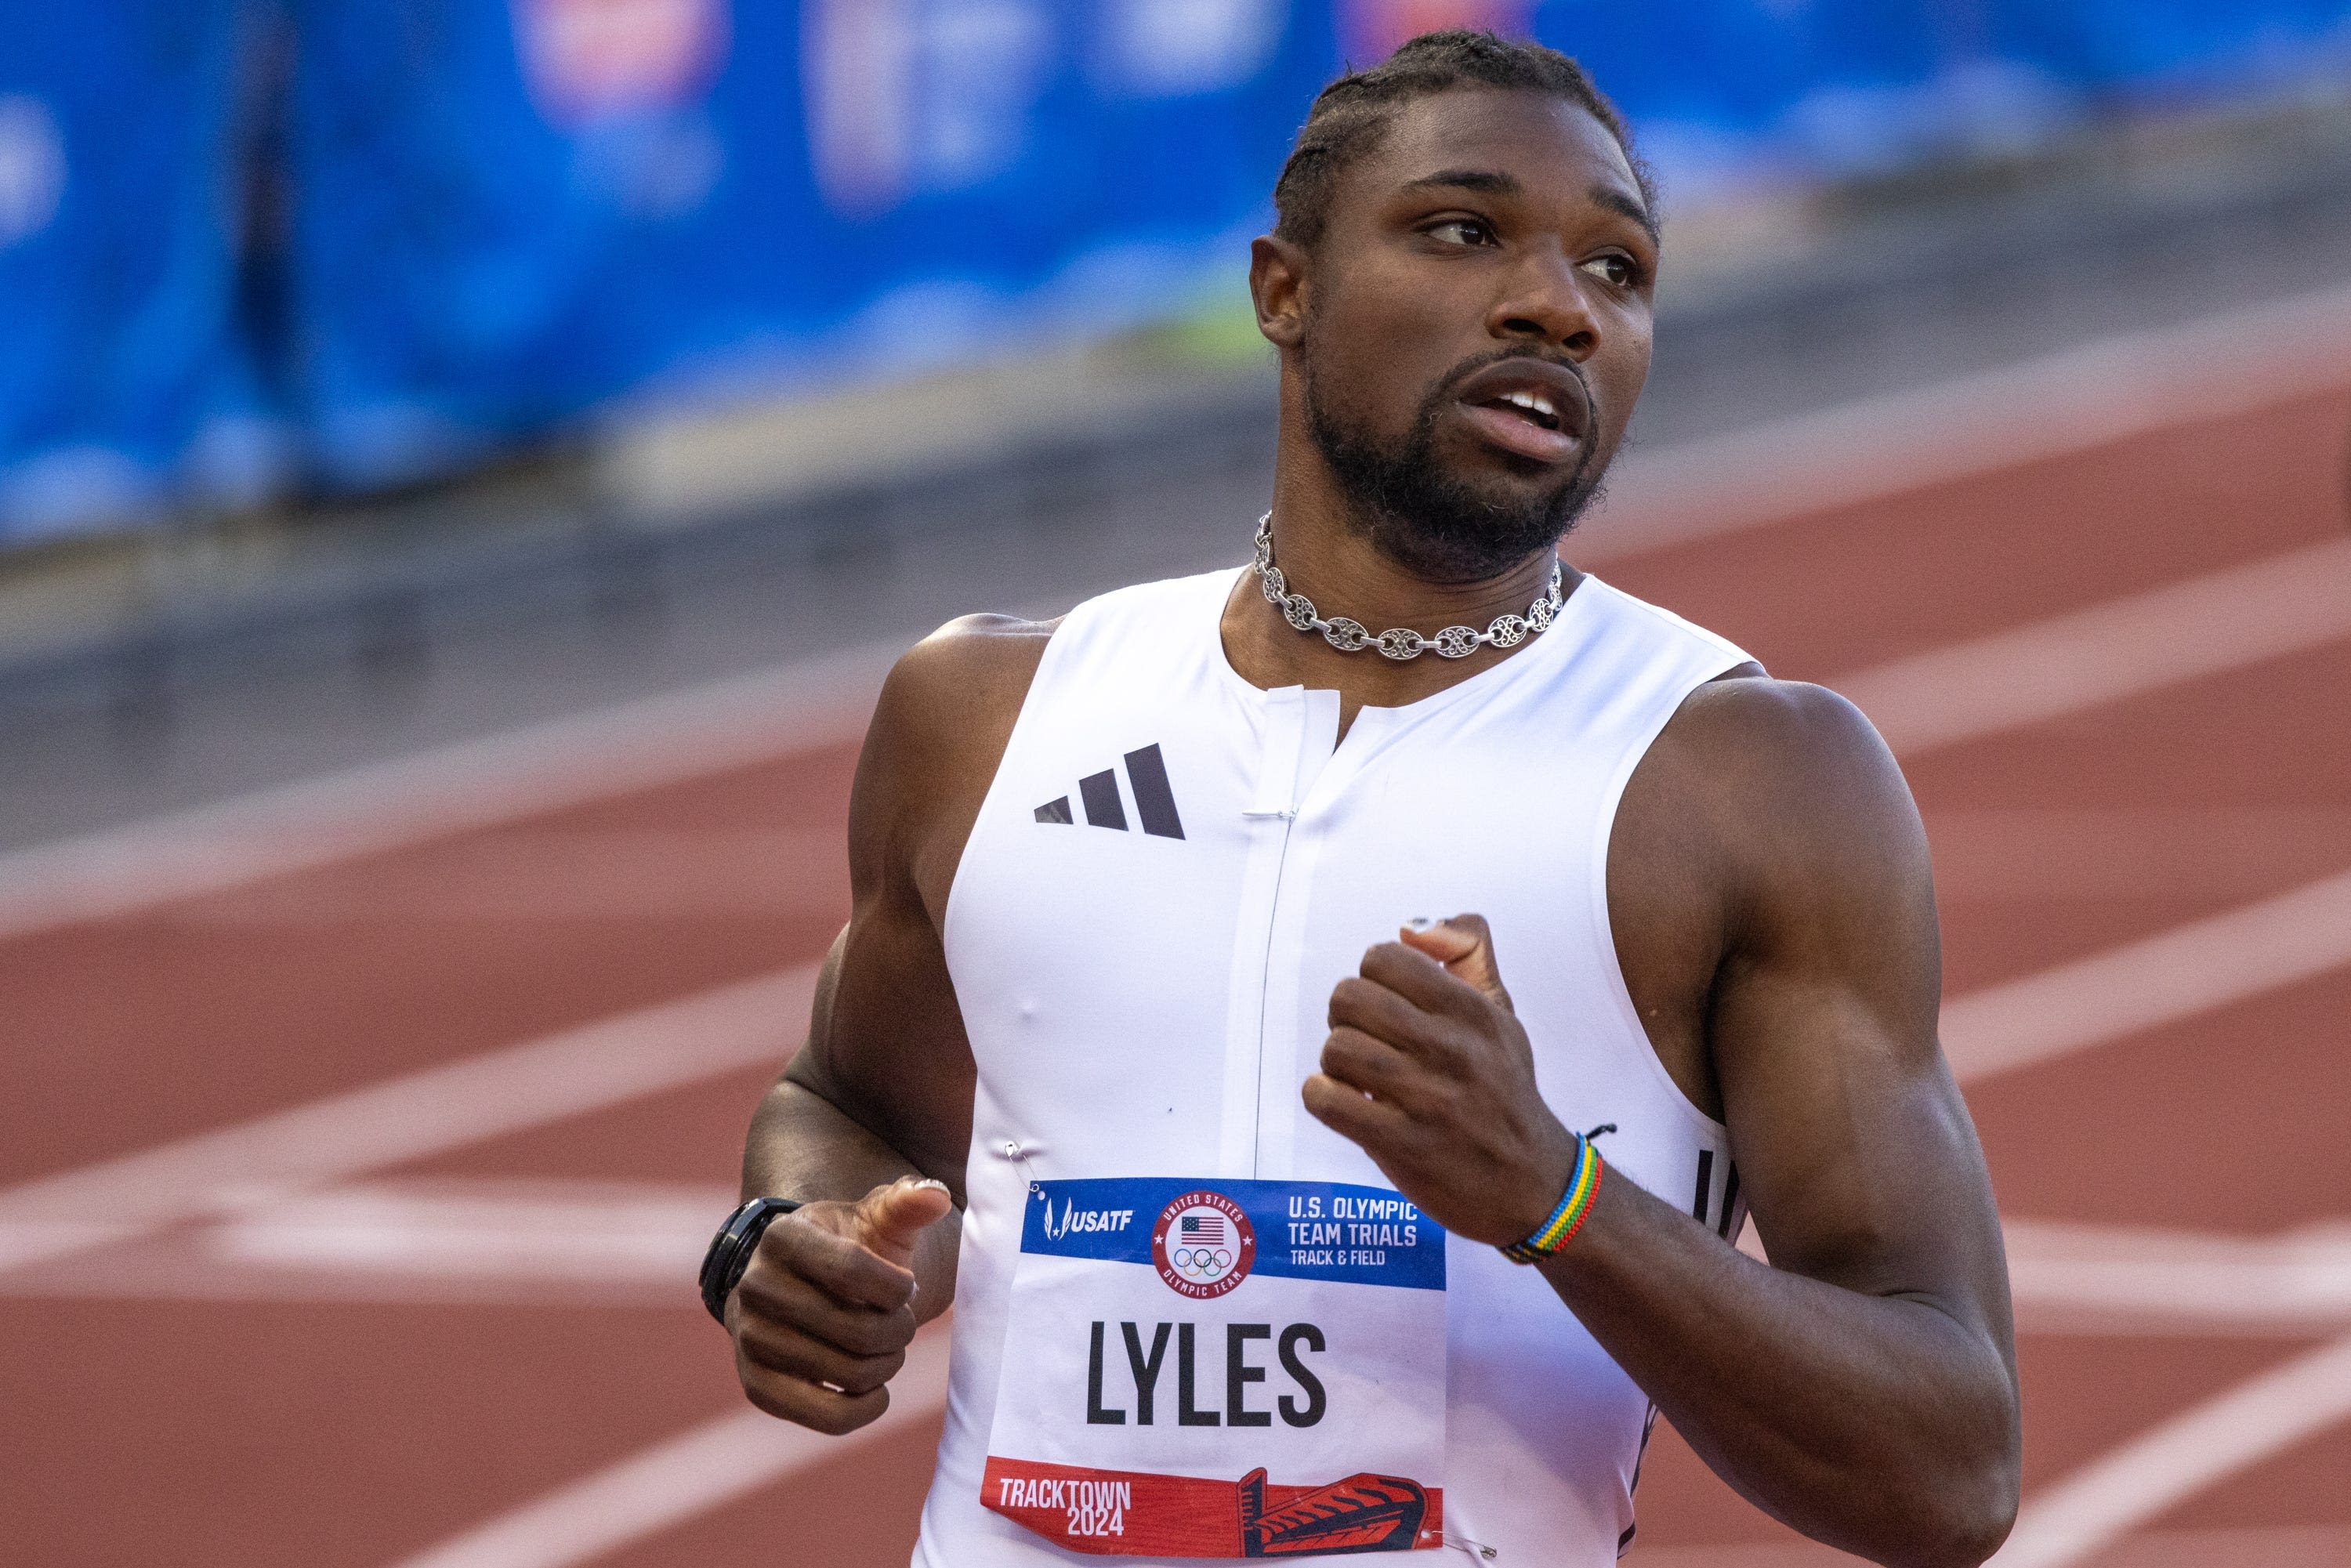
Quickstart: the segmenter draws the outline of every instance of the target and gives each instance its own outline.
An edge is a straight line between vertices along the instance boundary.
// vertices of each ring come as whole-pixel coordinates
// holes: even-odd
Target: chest
[[[946,922],[946,954],[979,1079],[975,1136],[995,1145],[1018,1142],[1054,1177],[1176,1171],[1250,1179],[1379,1180],[1365,1155],[1303,1113],[1298,1089],[1319,1061],[1332,988],[1407,919],[1476,912],[1492,925],[1503,970],[1535,1042],[1544,1095],[1578,1125],[1623,1117],[1627,1096],[1656,1101],[1662,1079],[1618,970],[1604,889],[1609,821],[1625,758],[1549,727],[1467,711],[1450,716],[1366,709],[1338,744],[1336,695],[1291,689],[1249,703],[1213,690],[1183,701],[1101,703],[1074,694],[1016,732],[966,847]],[[1686,1108],[1649,1105],[1650,1122]]]

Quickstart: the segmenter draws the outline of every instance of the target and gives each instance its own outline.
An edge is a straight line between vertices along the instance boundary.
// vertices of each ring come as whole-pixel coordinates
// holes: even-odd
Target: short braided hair
[[[1449,29],[1423,34],[1404,44],[1383,63],[1366,71],[1347,71],[1319,92],[1275,184],[1276,236],[1310,248],[1320,242],[1328,222],[1331,200],[1341,176],[1353,162],[1377,147],[1397,110],[1407,102],[1448,90],[1479,88],[1549,93],[1585,110],[1606,129],[1625,152],[1646,206],[1656,210],[1652,172],[1635,152],[1628,127],[1618,110],[1573,57],[1539,44],[1505,40],[1488,31]]]

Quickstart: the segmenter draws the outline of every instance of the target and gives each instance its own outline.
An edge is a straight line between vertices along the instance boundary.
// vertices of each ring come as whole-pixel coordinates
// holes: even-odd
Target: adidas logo
[[[1158,744],[1123,754],[1130,792],[1144,833],[1179,840],[1185,837]],[[1106,769],[1080,779],[1079,793],[1088,826],[1130,831],[1114,769]],[[1040,823],[1074,825],[1071,799],[1065,795],[1035,809],[1034,818]]]

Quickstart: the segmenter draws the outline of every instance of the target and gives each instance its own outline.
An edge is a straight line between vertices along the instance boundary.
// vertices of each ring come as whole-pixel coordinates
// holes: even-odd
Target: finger
[[[952,1198],[945,1184],[933,1179],[906,1177],[872,1190],[854,1207],[861,1240],[876,1254],[901,1267],[911,1266],[915,1247],[924,1230],[945,1216],[952,1207]]]
[[[901,1350],[910,1342],[917,1325],[910,1305],[889,1310],[843,1304],[805,1279],[754,1264],[735,1293],[732,1303],[738,1315],[729,1325],[737,1329],[755,1321],[805,1333],[852,1356],[883,1355]]]
[[[1363,977],[1392,991],[1425,1012],[1452,1019],[1473,1020],[1490,1015],[1493,1004],[1488,997],[1468,982],[1453,975],[1439,962],[1417,948],[1400,942],[1378,944],[1366,950],[1358,970]]]
[[[1309,1113],[1337,1133],[1372,1152],[1391,1145],[1406,1123],[1400,1109],[1372,1098],[1324,1073],[1308,1076],[1301,1087],[1301,1099]]]
[[[860,1428],[879,1417],[888,1407],[890,1396],[886,1387],[853,1395],[823,1388],[818,1385],[763,1368],[741,1359],[738,1353],[738,1374],[747,1396],[753,1405],[773,1416],[835,1437]]]
[[[1461,1052],[1455,1020],[1431,1015],[1382,984],[1358,977],[1346,977],[1335,985],[1327,1014],[1330,1028],[1356,1030],[1441,1069],[1458,1061]]]
[[[824,1385],[855,1396],[884,1385],[903,1366],[906,1356],[904,1349],[879,1355],[852,1355],[796,1328],[747,1316],[740,1323],[737,1337],[738,1353],[746,1360],[767,1370]]]
[[[1461,914],[1442,921],[1408,923],[1399,934],[1402,941],[1439,962],[1448,972],[1485,994],[1489,999],[1507,1009],[1511,1008],[1510,998],[1499,977],[1490,926],[1480,915]]]
[[[1426,1070],[1388,1042],[1352,1028],[1335,1029],[1324,1043],[1320,1061],[1322,1074],[1362,1094],[1368,1094],[1409,1111],[1420,1102]]]
[[[754,1269],[763,1260],[778,1271],[811,1281],[842,1303],[888,1311],[902,1307],[912,1301],[917,1281],[911,1269],[883,1258],[858,1239],[836,1233],[824,1225],[790,1215],[768,1226],[754,1258]]]

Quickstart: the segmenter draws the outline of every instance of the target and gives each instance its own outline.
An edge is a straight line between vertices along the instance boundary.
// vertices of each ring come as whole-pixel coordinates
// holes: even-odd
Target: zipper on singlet
[[[1250,845],[1241,887],[1227,1019],[1225,1119],[1219,1168],[1249,1180],[1285,1176],[1293,1128],[1268,1120],[1286,1107],[1268,1103],[1295,1087],[1289,1081],[1290,1060],[1275,1048],[1289,1040],[1295,1022],[1282,1016],[1294,1003],[1297,934],[1283,925],[1311,876],[1311,843],[1302,856],[1296,836],[1302,806],[1335,751],[1339,695],[1294,687],[1268,692],[1257,779],[1242,816],[1250,828]]]
[[[1259,1087],[1252,1098],[1253,1111],[1250,1135],[1250,1178],[1261,1177],[1259,1166],[1262,1155],[1264,1103],[1263,1076],[1272,974],[1274,936],[1278,928],[1290,841],[1298,813],[1296,804],[1274,813],[1282,822],[1280,842],[1274,860],[1271,896],[1268,903],[1261,944],[1263,956],[1259,970],[1257,1042],[1252,1075]]]

